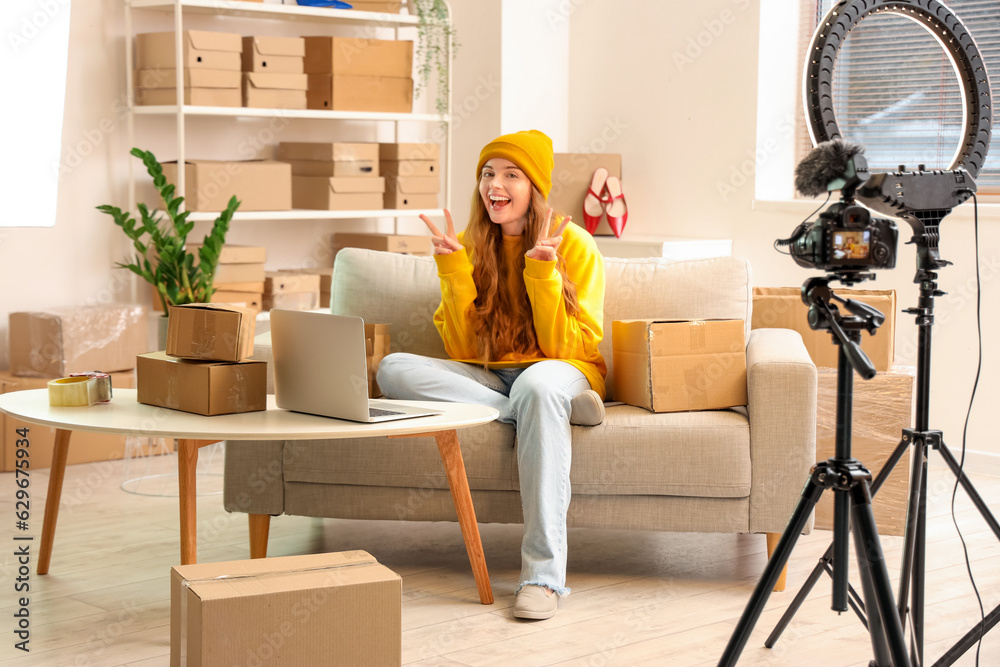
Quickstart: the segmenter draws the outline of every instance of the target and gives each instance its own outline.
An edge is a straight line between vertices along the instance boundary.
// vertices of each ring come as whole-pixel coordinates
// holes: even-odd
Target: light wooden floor
[[[511,618],[510,609],[519,570],[520,526],[486,525],[480,527],[497,603],[480,605],[457,524],[340,521],[278,516],[271,523],[270,556],[364,548],[403,577],[403,663],[425,667],[500,665],[508,666],[715,665],[765,563],[764,536],[654,533],[579,529],[570,532],[569,584],[573,591],[554,618],[540,622],[521,622]],[[17,575],[8,537],[0,570],[0,665],[75,665],[157,667],[169,665],[169,568],[179,560],[177,499],[133,495],[120,490],[122,463],[73,465],[68,469],[50,575],[30,578],[31,654],[13,650],[14,579]],[[739,665],[865,665],[871,657],[867,634],[852,613],[838,615],[829,609],[830,581],[824,576],[773,651],[762,647],[763,641],[831,540],[830,532],[818,531],[801,539],[791,560],[788,592],[772,595]],[[936,457],[931,467],[926,640],[928,665],[979,619],[960,548],[948,511],[953,479]],[[246,516],[224,513],[219,495],[199,497],[199,557],[202,562],[248,558]],[[987,612],[1000,604],[1000,546],[960,492],[959,515]],[[32,530],[38,539],[48,472],[40,469],[32,475]],[[13,523],[13,475],[0,474],[0,513],[6,534]],[[984,641],[979,665],[1000,666],[1000,629],[995,629]],[[987,502],[1000,512],[1000,478],[972,477]],[[901,538],[882,538],[893,580],[898,574]],[[974,665],[972,651],[956,664]]]

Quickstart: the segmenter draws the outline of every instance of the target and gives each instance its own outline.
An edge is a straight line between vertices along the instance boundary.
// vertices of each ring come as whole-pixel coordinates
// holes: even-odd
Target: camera
[[[804,221],[793,236],[789,245],[790,254],[799,266],[835,272],[858,270],[891,269],[895,267],[898,232],[896,224],[891,220],[883,218],[873,218],[865,207],[846,201],[839,201],[820,214],[815,222]]]

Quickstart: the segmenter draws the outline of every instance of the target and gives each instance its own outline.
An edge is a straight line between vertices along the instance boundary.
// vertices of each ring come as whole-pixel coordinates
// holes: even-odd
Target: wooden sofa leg
[[[250,548],[250,555],[252,559],[266,558],[267,554],[269,527],[271,516],[266,514],[248,514],[249,526]]]
[[[766,535],[768,559],[771,558],[775,550],[782,535],[779,533],[767,533]],[[786,585],[787,561],[778,579],[773,590],[776,592],[784,592]]]

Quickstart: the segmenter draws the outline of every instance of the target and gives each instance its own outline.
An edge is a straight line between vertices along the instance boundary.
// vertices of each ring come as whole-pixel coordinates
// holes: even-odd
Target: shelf
[[[407,14],[394,14],[290,5],[265,4],[235,0],[180,0],[180,6],[183,12],[276,20],[299,20],[313,22],[348,23],[378,23],[386,27],[405,26],[416,26],[419,22],[418,17]],[[129,0],[128,5],[134,9],[145,9],[165,11],[172,11],[175,7],[175,0]]]
[[[222,107],[183,105],[179,108],[185,116],[205,116],[271,118],[275,117],[301,119],[378,121],[399,121],[446,122],[448,117],[435,114],[423,114],[380,112],[340,111],[254,108],[242,107]],[[133,112],[138,115],[176,115],[178,111],[177,105],[153,105],[151,106],[133,106]]]
[[[370,210],[335,211],[325,210],[256,211],[236,212],[233,217],[233,221],[296,220],[360,219],[364,218],[393,217],[391,218],[417,217],[422,214],[430,216],[443,216],[443,209],[377,209]],[[193,212],[188,217],[188,221],[214,221],[219,214],[218,212]]]

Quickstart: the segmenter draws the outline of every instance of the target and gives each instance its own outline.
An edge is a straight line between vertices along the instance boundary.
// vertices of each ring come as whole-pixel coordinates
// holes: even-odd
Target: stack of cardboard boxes
[[[213,284],[215,291],[212,298],[212,303],[228,303],[243,306],[258,311],[262,309],[265,277],[266,247],[231,245],[227,244],[222,248]],[[197,252],[196,246],[193,252]]]
[[[286,109],[306,109],[307,78],[304,72],[304,40],[300,38],[265,36],[250,36],[242,39],[242,73],[243,106],[248,107]]]
[[[240,72],[242,37],[238,34],[188,30],[181,34],[182,49],[184,104],[196,105],[241,107]],[[134,78],[136,105],[176,105],[177,71],[175,53],[175,33],[171,31],[135,35],[135,68]]]
[[[205,415],[216,415],[266,410],[267,363],[252,360],[256,310],[225,304],[189,304],[170,307],[166,350],[139,355],[136,361],[137,400],[141,403]]]
[[[378,210],[382,208],[385,180],[379,176],[379,145],[374,143],[282,142],[278,146],[277,159],[288,163],[292,174],[292,205],[298,209],[341,210]]]
[[[308,75],[308,109],[408,113],[412,112],[413,92],[412,65],[413,41],[404,41],[322,36],[305,38],[305,70]]]
[[[440,190],[440,174],[439,145],[435,143],[381,143],[379,147],[379,162],[386,182],[384,205],[385,209],[436,209],[438,205],[438,194]]]
[[[0,393],[32,389],[44,389],[50,379],[98,370],[110,374],[113,388],[133,388],[136,356],[147,351],[147,316],[145,307],[135,304],[57,308],[31,312],[16,312],[9,315],[10,370],[0,372]],[[15,468],[16,429],[29,428],[31,446],[31,468],[50,467],[55,437],[55,428],[27,424],[12,417],[0,415],[0,444],[3,456],[1,470],[8,471]],[[125,437],[75,431],[72,437],[67,460],[69,464],[120,459],[125,455]]]

